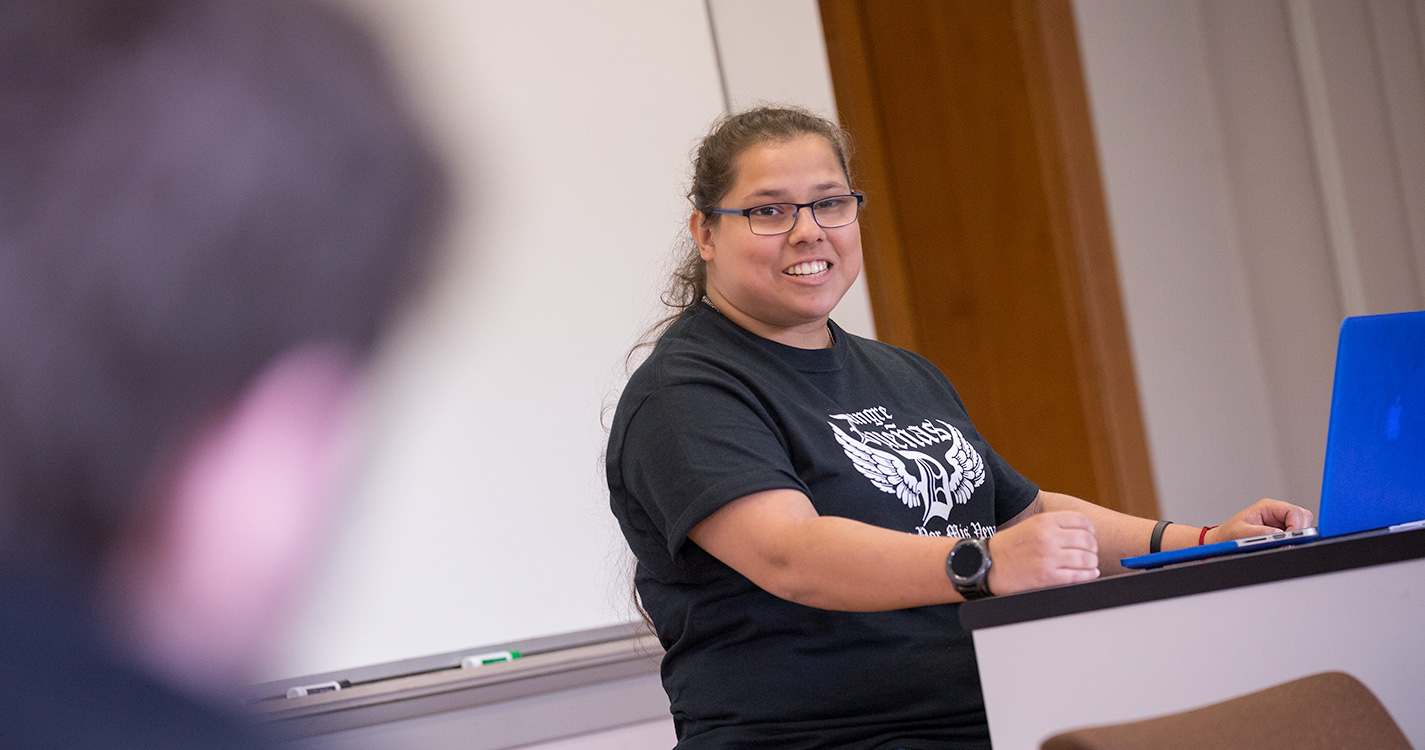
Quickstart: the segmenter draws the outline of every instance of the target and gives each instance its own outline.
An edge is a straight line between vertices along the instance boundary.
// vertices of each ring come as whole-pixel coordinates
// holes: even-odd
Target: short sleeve
[[[668,554],[677,559],[689,531],[719,508],[745,495],[772,489],[792,489],[809,492],[792,467],[785,444],[770,416],[751,398],[714,384],[686,383],[661,387],[651,392],[627,422],[616,465],[626,494],[639,505],[666,541]]]
[[[995,484],[995,522],[997,527],[1004,524],[1018,515],[1030,505],[1039,493],[1039,487],[1016,470],[996,452],[992,448],[989,463]]]

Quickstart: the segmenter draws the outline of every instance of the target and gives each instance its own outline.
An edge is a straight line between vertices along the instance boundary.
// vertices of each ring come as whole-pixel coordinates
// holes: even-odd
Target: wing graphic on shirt
[[[937,420],[952,436],[951,446],[945,455],[947,463],[952,473],[949,485],[955,504],[964,504],[968,502],[975,489],[981,486],[985,479],[985,468],[982,457],[973,448],[958,429],[943,420]]]
[[[950,507],[949,476],[943,466],[931,456],[919,452],[906,450],[886,451],[850,437],[834,423],[828,423],[832,428],[836,439],[856,468],[880,490],[897,496],[908,508],[923,508],[922,530],[931,518],[948,519]],[[916,466],[917,472],[911,472],[906,458]]]

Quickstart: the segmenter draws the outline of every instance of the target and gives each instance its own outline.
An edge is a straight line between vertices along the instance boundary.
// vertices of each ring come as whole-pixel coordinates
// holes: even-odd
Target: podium
[[[1415,747],[1425,746],[1425,528],[1391,534],[1366,534],[1126,574],[1087,583],[968,602],[960,607],[961,623],[972,632],[985,698],[992,742],[996,750],[1036,749],[1048,737],[1068,729],[1137,720],[1205,705],[1317,672],[1336,670],[1354,675],[1377,695]]]

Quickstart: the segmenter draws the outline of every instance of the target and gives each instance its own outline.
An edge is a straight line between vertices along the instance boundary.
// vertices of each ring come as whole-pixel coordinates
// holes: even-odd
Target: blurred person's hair
[[[330,342],[363,357],[424,268],[445,195],[445,177],[400,99],[373,41],[355,24],[320,4],[287,0],[6,0],[0,4],[0,558],[65,560],[82,570],[100,559],[123,527],[148,510],[145,484],[156,466],[271,360],[302,344]]]

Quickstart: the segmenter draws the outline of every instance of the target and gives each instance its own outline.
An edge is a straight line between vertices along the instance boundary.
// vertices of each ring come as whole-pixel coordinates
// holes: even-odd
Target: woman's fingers
[[[1098,547],[1093,522],[1085,515],[1071,510],[1039,514],[992,537],[990,541],[993,564],[990,573],[990,588],[997,593],[1011,593],[1048,586],[1092,580],[1098,577]]]

